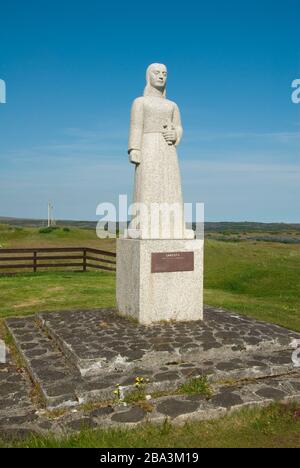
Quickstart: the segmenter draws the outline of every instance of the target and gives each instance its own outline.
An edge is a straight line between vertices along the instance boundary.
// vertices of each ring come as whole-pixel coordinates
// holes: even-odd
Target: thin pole
[[[52,203],[48,202],[48,227],[52,226],[51,225],[51,213],[50,215],[51,211],[51,204]]]

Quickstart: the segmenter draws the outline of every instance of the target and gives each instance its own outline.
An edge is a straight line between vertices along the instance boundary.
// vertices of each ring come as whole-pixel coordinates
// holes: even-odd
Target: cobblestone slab
[[[53,408],[61,406],[72,406],[78,404],[78,399],[74,390],[75,384],[81,377],[77,369],[70,367],[65,358],[59,350],[54,347],[52,342],[38,326],[35,317],[25,317],[23,318],[10,318],[6,320],[6,325],[10,333],[32,379],[39,389],[44,400],[48,407]]]
[[[10,355],[8,355],[6,364],[0,364],[0,439],[24,438],[33,433],[41,433],[52,428],[52,423],[43,417],[39,417],[37,413],[37,407],[33,404],[31,396],[32,394],[32,388],[31,383],[23,369],[18,368],[12,361]]]
[[[20,369],[18,369],[11,361],[9,356],[8,358],[8,362],[4,364],[0,363],[0,420],[5,416],[13,416],[16,410],[19,414],[23,414],[34,409],[31,400],[29,396],[31,388],[30,383],[26,377],[26,374]]]
[[[76,385],[76,393],[80,402],[83,403],[97,401],[107,401],[113,398],[115,387],[117,382],[121,387],[125,396],[134,390],[134,385],[136,377],[142,377],[148,381],[147,386],[147,393],[156,392],[170,392],[175,390],[182,384],[190,379],[206,376],[208,381],[213,385],[228,382],[262,378],[273,376],[292,374],[296,372],[291,360],[291,354],[290,350],[273,352],[270,356],[262,355],[249,356],[245,361],[238,359],[234,359],[227,361],[217,361],[214,363],[208,362],[200,367],[197,363],[189,362],[173,363],[169,365],[154,369],[143,368],[141,367],[134,368],[129,371],[118,371],[103,373],[103,375],[89,376],[82,378],[80,385]]]
[[[59,422],[62,432],[75,431],[79,430],[83,427],[112,427],[116,426],[129,427],[146,422],[161,423],[168,419],[176,424],[180,424],[190,420],[206,420],[222,416],[230,412],[246,407],[254,407],[265,406],[273,401],[287,402],[291,401],[300,402],[300,373],[294,376],[264,379],[256,382],[231,386],[222,386],[217,388],[210,400],[201,395],[167,396],[148,401],[149,408],[147,412],[144,405],[118,406],[110,406],[94,409],[88,412],[79,411],[75,414],[64,416]]]
[[[89,410],[79,409],[72,409],[60,416],[51,415],[41,411],[32,412],[28,406],[27,413],[20,415],[8,416],[0,418],[0,438],[7,439],[23,438],[31,434],[54,434],[60,436],[86,429],[118,427],[129,428],[139,424],[148,422],[156,424],[161,424],[167,419],[178,425],[191,421],[198,421],[216,418],[247,407],[260,407],[265,406],[275,401],[280,402],[300,401],[300,374],[292,376],[266,379],[238,385],[218,387],[212,397],[208,399],[201,395],[170,395],[148,401],[147,406],[141,403],[125,406],[121,404],[96,407]]]
[[[84,311],[72,311],[60,313],[44,313],[39,315],[39,319],[42,325],[49,334],[83,375],[102,373],[103,369],[112,370],[125,370],[138,366],[149,368],[163,366],[172,361],[176,362],[190,360],[199,362],[231,359],[254,352],[273,351],[285,349],[289,349],[292,339],[300,339],[300,334],[274,325],[261,322],[222,310],[206,307],[204,315],[204,321],[179,323],[161,323],[149,326],[138,325],[116,314],[113,310],[107,309]]]
[[[52,321],[50,313],[37,317],[29,317],[7,320],[6,324],[13,337],[34,382],[40,390],[46,406],[51,409],[78,405],[89,402],[112,400],[117,383],[122,387],[124,394],[132,392],[136,376],[149,378],[148,391],[172,391],[188,379],[205,375],[210,382],[229,381],[286,374],[294,371],[291,359],[291,350],[271,351],[278,348],[278,341],[283,348],[288,346],[292,338],[298,335],[275,326],[276,332],[270,352],[263,351],[264,346],[229,351],[225,336],[225,344],[221,345],[222,355],[219,351],[214,359],[207,359],[206,353],[203,349],[208,340],[201,333],[200,351],[195,346],[189,360],[183,359],[183,355],[176,354],[176,361],[171,351],[157,349],[157,334],[146,337],[152,359],[150,368],[148,359],[140,359],[141,354],[130,355],[122,343],[127,341],[132,330],[137,333],[141,327],[126,321],[110,311],[93,311],[77,312],[79,319],[71,312],[54,313]],[[86,358],[87,353],[104,353],[108,361],[110,350],[119,351],[116,359],[111,359],[108,365],[98,368],[96,372],[88,372],[84,376],[75,365],[77,360],[69,343],[72,329],[76,338],[76,352],[80,350]],[[170,342],[172,334],[168,324],[160,324],[161,334],[166,333]],[[119,348],[116,342],[115,329],[121,319],[121,325],[118,329],[123,335],[123,341],[119,341]],[[129,347],[138,344],[145,357],[147,351],[136,336],[135,344],[129,339]],[[180,337],[177,330],[175,341],[182,339],[182,347],[186,345],[187,331]],[[86,351],[86,336],[90,333],[93,338],[90,344],[94,348]],[[49,322],[56,324],[57,319],[59,324],[54,331],[50,329]],[[153,332],[153,327],[142,327],[144,333]],[[96,325],[100,329],[101,335],[94,339]],[[69,335],[64,332],[63,324],[68,324]],[[50,337],[39,327],[38,322],[49,333]],[[124,325],[130,328],[125,336]],[[270,324],[269,333],[275,329]],[[190,330],[191,324],[183,324]],[[231,326],[229,332],[234,333]]]
[[[168,418],[178,425],[189,420],[202,420],[216,417],[246,406],[262,406],[274,401],[300,401],[300,372],[292,366],[290,344],[293,338],[300,339],[298,334],[273,325],[262,323],[219,310],[207,308],[204,324],[162,324],[152,327],[140,327],[119,317],[112,311],[63,312],[59,314],[42,314],[42,318],[31,317],[7,319],[6,323],[35,385],[31,382],[26,373],[9,358],[7,364],[0,364],[0,438],[25,438],[29,433],[42,434],[51,432],[59,435],[87,428],[122,426],[127,428],[146,421],[159,423]],[[118,382],[125,394],[132,391],[136,376],[142,376],[149,379],[146,389],[147,395],[157,391],[168,392],[168,396],[150,400],[146,404],[126,406],[112,403],[114,387]],[[175,395],[174,390],[189,378],[205,375],[214,387],[212,397],[208,399],[201,395]],[[93,365],[100,355],[106,364],[95,372],[81,373],[75,365],[74,349],[84,364],[81,370]],[[58,417],[42,408],[32,396],[36,391],[35,387],[39,388],[48,409],[64,407],[64,413]],[[94,400],[98,403],[88,410],[79,404]],[[60,339],[54,339],[45,333],[51,326]],[[151,366],[145,357],[148,352],[152,357]],[[73,329],[77,342],[70,337]],[[88,341],[89,331],[92,337]],[[39,325],[43,323],[44,331]],[[72,341],[72,346],[66,351]]]

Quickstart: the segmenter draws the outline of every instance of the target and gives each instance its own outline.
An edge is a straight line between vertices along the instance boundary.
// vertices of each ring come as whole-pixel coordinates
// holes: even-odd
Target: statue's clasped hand
[[[168,144],[169,145],[174,145],[176,142],[177,138],[177,134],[175,130],[176,129],[168,129],[163,132],[163,136]]]

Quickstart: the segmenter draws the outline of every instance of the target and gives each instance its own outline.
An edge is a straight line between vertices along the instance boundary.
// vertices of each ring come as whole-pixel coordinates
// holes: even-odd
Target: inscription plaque
[[[182,271],[194,271],[194,252],[164,252],[162,253],[152,253],[151,260],[151,273],[177,272]]]

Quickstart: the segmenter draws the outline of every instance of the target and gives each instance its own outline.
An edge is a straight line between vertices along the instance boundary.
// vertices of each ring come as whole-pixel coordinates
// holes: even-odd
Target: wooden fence
[[[88,268],[92,268],[110,271],[116,271],[116,255],[115,253],[87,247],[76,247],[54,248],[30,248],[8,249],[0,249],[0,274],[8,270],[31,269],[34,273],[43,268],[55,268],[59,267],[66,268],[75,268],[76,270],[86,272]]]

